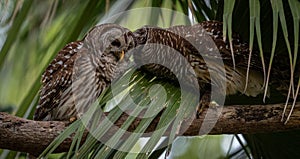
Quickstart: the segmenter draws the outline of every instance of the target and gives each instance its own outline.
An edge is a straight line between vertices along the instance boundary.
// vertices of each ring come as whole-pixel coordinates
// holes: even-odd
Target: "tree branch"
[[[300,129],[300,103],[297,103],[289,122],[285,125],[280,120],[284,104],[264,105],[242,105],[226,106],[222,108],[218,107],[214,109],[212,113],[206,114],[207,110],[204,111],[202,116],[198,119],[193,120],[190,126],[185,132],[180,132],[185,136],[193,136],[205,133],[207,128],[202,124],[206,115],[207,114],[205,121],[209,124],[214,124],[213,122],[216,117],[218,112],[222,114],[218,117],[217,122],[209,133],[210,134],[233,134],[242,133],[244,134],[266,132],[276,132],[296,129]],[[0,148],[31,153],[34,155],[39,155],[66,127],[68,123],[57,121],[36,121],[20,118],[6,113],[0,112]],[[68,150],[72,141],[71,137],[63,142],[56,150],[55,152],[64,152]],[[153,132],[159,120],[159,116],[157,116],[148,128],[146,132]],[[126,121],[128,114],[122,114],[120,118],[114,124],[119,127]],[[136,119],[129,128],[128,131],[133,131],[138,125],[141,119]],[[114,134],[115,130],[109,130],[108,134]],[[169,131],[164,135],[168,135]],[[199,131],[201,127],[201,133]]]

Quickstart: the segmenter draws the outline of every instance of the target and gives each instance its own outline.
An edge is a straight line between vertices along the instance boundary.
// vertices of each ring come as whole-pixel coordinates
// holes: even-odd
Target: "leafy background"
[[[41,74],[60,49],[69,42],[81,39],[88,30],[105,18],[123,11],[145,7],[151,7],[166,8],[180,12],[190,17],[189,21],[182,19],[172,23],[173,15],[163,15],[163,19],[169,23],[161,24],[157,17],[162,17],[159,12],[138,19],[136,15],[128,15],[133,22],[155,24],[166,27],[173,24],[187,24],[209,20],[218,20],[224,22],[224,28],[230,40],[231,29],[236,31],[257,50],[269,57],[275,54],[275,58],[288,58],[290,68],[295,68],[299,44],[300,3],[295,0],[282,1],[270,0],[252,0],[248,1],[242,0],[223,1],[215,0],[189,0],[185,1],[181,0],[147,0],[143,1],[123,0],[80,1],[72,0],[45,0],[41,1],[35,0],[1,0],[0,5],[0,84],[0,111],[6,111],[22,117],[31,119],[37,102]],[[300,136],[298,131],[267,134],[239,135],[225,135],[198,137],[179,137],[171,147],[167,147],[170,153],[168,158],[291,158],[299,158]],[[99,156],[109,158],[113,156],[127,156],[127,158],[135,158],[138,154],[130,154],[119,152],[115,150],[104,151],[107,147],[97,144],[91,137],[88,143],[95,146],[89,146],[85,149],[74,146],[82,155]],[[140,87],[153,85],[157,82],[168,88],[172,94],[178,94],[178,89],[165,81],[148,82],[153,78],[138,72],[136,76],[144,82]],[[1,158],[25,157],[25,154],[6,150],[0,150]],[[80,132],[82,128],[80,124],[73,124],[70,128],[71,132],[77,132],[77,140],[80,141]],[[139,154],[154,158],[165,155],[165,148],[149,154]],[[253,104],[253,99],[230,97],[230,101],[238,102],[243,101],[247,104]],[[285,102],[285,97],[278,98],[275,92],[268,101],[273,102]],[[147,143],[147,139],[140,139],[134,147],[138,152],[143,148],[142,144]],[[71,151],[66,154],[49,155],[50,158],[69,157],[75,155]],[[150,139],[156,144],[161,135],[157,134]],[[127,23],[128,27],[133,30],[137,26]],[[176,102],[173,97],[168,97],[169,103]],[[135,89],[134,94],[138,94],[144,90]],[[300,80],[296,79],[295,83],[299,88]],[[257,102],[262,102],[262,97],[258,97]],[[102,97],[109,99],[109,94]],[[159,93],[161,88],[156,88]],[[166,120],[170,119],[166,114]],[[44,153],[51,153],[49,146],[49,151]],[[267,65],[270,61],[265,61]],[[137,99],[142,97],[137,95]],[[175,111],[170,109],[170,113]],[[153,150],[152,146],[148,147]]]

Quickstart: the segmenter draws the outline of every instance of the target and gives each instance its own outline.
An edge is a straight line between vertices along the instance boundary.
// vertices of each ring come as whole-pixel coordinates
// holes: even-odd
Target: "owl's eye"
[[[117,39],[115,39],[115,40],[111,42],[112,46],[119,47],[121,46],[121,42]]]

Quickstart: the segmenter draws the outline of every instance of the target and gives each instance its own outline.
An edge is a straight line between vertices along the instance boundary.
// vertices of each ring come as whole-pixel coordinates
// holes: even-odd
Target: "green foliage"
[[[0,31],[8,28],[0,42],[1,46],[0,59],[0,106],[15,105],[14,114],[30,119],[37,103],[41,74],[60,49],[69,42],[81,39],[88,30],[99,22],[105,21],[107,17],[126,10],[144,7],[155,7],[172,9],[194,18],[192,22],[188,19],[173,13],[160,12],[159,10],[139,15],[127,14],[124,19],[119,19],[119,23],[131,29],[136,29],[144,24],[157,25],[163,27],[181,24],[189,24],[206,20],[223,19],[225,36],[231,41],[232,30],[239,32],[244,39],[249,39],[250,49],[259,48],[261,59],[269,66],[266,78],[266,86],[268,86],[269,73],[272,67],[272,61],[276,54],[280,55],[284,54],[289,58],[291,69],[291,95],[298,94],[300,82],[294,81],[293,76],[297,58],[299,43],[300,4],[297,0],[281,1],[263,1],[253,0],[248,2],[243,0],[225,1],[212,0],[210,1],[200,0],[175,1],[177,0],[134,1],[130,0],[120,1],[109,0],[105,1],[37,1],[28,0],[24,1],[6,1],[0,2],[0,13],[4,15],[3,10],[7,12],[5,17],[0,16]],[[189,102],[181,98],[181,93],[178,88],[171,83],[155,79],[136,71],[130,82],[129,88],[122,92],[123,88],[115,90],[119,96],[118,108],[115,104],[108,105],[114,96],[109,90],[99,98],[99,103],[94,105],[90,111],[102,111],[103,106],[110,111],[109,120],[103,122],[99,125],[92,126],[92,133],[88,135],[84,144],[80,146],[85,123],[91,118],[89,117],[82,121],[78,120],[67,128],[41,155],[48,155],[51,159],[51,152],[66,138],[71,134],[75,133],[74,139],[69,152],[55,157],[79,158],[84,157],[104,158],[145,157],[156,158],[162,154],[166,148],[156,149],[155,147],[169,126],[172,130],[170,136],[163,142],[170,143],[175,139],[176,129],[186,114],[191,114],[192,109],[187,109],[186,113],[180,105],[180,101],[183,105]],[[140,154],[129,153],[113,149],[106,145],[99,143],[97,139],[106,134],[112,122],[116,121],[121,116],[122,111],[119,107],[126,108],[133,104],[126,100],[125,96],[130,96],[138,104],[154,108],[161,104],[165,109],[158,124],[156,130],[143,147],[139,145],[140,134],[129,136],[127,140],[123,140],[124,132],[136,118],[132,115],[107,143],[128,151],[135,147]],[[187,139],[181,138],[181,140],[190,140],[185,142],[178,140],[172,145],[171,156],[175,156],[178,149],[185,150],[184,157],[195,157],[212,158],[210,148],[216,152],[214,158],[226,158],[220,147],[222,136],[209,136],[204,139]],[[265,134],[257,136],[246,136],[252,155],[257,158],[275,156],[277,149],[270,149],[264,151],[268,144],[275,145],[270,141],[279,134]],[[134,133],[143,133],[155,116],[143,118]],[[20,153],[5,150],[0,152],[2,158],[13,158]],[[294,136],[287,133],[279,135],[281,140],[288,141],[294,140]],[[292,147],[286,146],[290,151],[298,147],[297,139]],[[154,102],[151,97],[161,97],[166,95],[166,99],[160,98]],[[134,115],[139,115],[141,110],[133,110]],[[258,138],[268,142],[257,144]],[[291,154],[296,157],[299,152],[295,150]],[[265,61],[265,56],[271,56],[270,61]],[[147,109],[147,113],[151,114],[154,109]],[[293,90],[293,85],[298,85],[298,90]],[[163,86],[166,90],[159,88],[156,84]],[[191,145],[199,146],[194,150]],[[271,23],[274,29],[270,28]],[[188,99],[193,99],[190,95]]]

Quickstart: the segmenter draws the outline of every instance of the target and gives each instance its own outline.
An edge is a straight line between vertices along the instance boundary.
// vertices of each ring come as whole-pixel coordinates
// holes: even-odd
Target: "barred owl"
[[[124,54],[135,45],[132,33],[127,29],[115,24],[103,24],[97,26],[90,30],[83,40],[69,43],[60,51],[44,72],[42,76],[42,87],[40,91],[40,98],[34,116],[34,120],[59,120],[63,121],[74,120],[87,110],[89,105],[93,103],[105,88],[118,76],[122,73],[122,68],[126,63],[124,60]]]
[[[143,66],[144,69],[160,77],[168,78],[172,80],[176,79],[174,74],[181,74],[183,80],[187,80],[188,85],[192,85],[195,83],[188,79],[197,78],[200,88],[205,87],[209,84],[220,86],[219,80],[223,80],[226,81],[226,95],[241,93],[254,97],[263,92],[263,85],[264,83],[261,62],[257,54],[253,54],[250,66],[251,71],[250,71],[247,89],[248,90],[244,91],[246,83],[246,73],[248,64],[249,48],[248,44],[241,40],[238,34],[234,33],[233,36],[233,50],[235,66],[234,65],[229,42],[223,40],[222,23],[215,21],[207,21],[191,26],[175,26],[164,29],[156,27],[151,27],[147,26],[133,32],[138,46],[143,46],[139,53],[135,54],[135,60],[138,62],[150,61],[154,59],[163,61],[163,65],[169,65],[176,71],[172,73],[168,68],[161,65],[153,64],[148,64]],[[195,75],[189,74],[189,70],[185,70],[179,57],[175,53],[176,51],[186,58],[195,71]],[[210,74],[213,73],[218,74],[218,70],[222,67],[219,63],[214,60],[219,58],[223,61],[225,69],[224,76],[220,76],[216,79],[211,78]],[[215,46],[211,45],[210,39],[214,41]],[[208,71],[210,66],[213,66],[212,72]],[[170,50],[172,49],[176,50],[175,52]],[[219,50],[220,56],[217,55]],[[166,47],[167,45],[167,49],[162,49]],[[151,45],[152,44],[159,44],[157,45]]]

